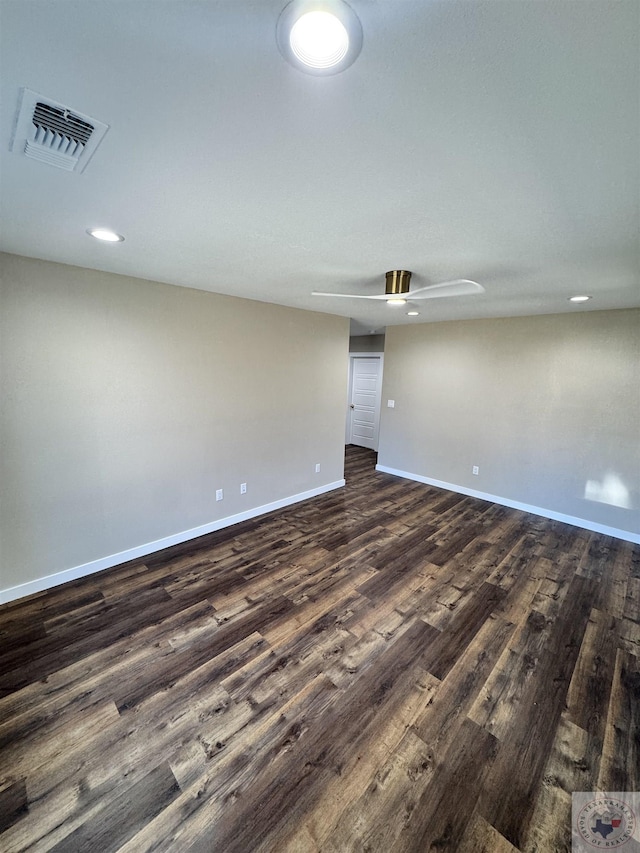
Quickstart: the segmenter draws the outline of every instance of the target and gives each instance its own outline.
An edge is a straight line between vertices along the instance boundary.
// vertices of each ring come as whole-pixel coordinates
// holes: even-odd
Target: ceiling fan
[[[463,296],[484,293],[485,290],[483,286],[471,280],[461,279],[429,285],[410,292],[410,281],[412,273],[406,270],[394,270],[386,273],[386,282],[385,293],[380,295],[371,295],[338,293],[312,292],[313,296],[324,296],[378,300],[384,300],[389,304],[404,304],[409,300],[419,300],[429,298]]]

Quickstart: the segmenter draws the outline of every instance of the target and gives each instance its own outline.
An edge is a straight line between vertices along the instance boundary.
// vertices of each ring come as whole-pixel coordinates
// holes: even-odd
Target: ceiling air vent
[[[31,158],[68,171],[82,172],[108,129],[107,125],[68,107],[25,88],[22,92],[17,115],[16,129],[11,150]]]

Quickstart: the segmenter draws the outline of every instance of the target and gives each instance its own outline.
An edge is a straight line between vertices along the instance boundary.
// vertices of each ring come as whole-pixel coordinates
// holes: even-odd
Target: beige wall
[[[386,338],[379,464],[636,534],[640,533],[640,310],[624,310],[389,327]],[[612,505],[625,497],[628,508]],[[480,476],[472,476],[472,465],[479,465]],[[396,400],[394,409],[385,407],[388,398]]]
[[[341,318],[9,255],[0,255],[1,289],[1,427],[0,590],[28,582],[334,482],[342,480],[349,320]],[[224,488],[224,501],[215,502],[215,489]],[[240,482],[248,482],[247,495],[239,495]]]
[[[350,352],[384,352],[385,336],[381,335],[362,335],[350,337],[349,348]]]

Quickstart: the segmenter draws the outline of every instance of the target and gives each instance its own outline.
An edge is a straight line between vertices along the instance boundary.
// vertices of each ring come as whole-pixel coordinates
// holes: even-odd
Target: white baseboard
[[[194,528],[102,558],[9,588],[0,591],[0,605],[59,585],[147,555],[201,536],[317,496],[345,486],[345,480],[343,479],[300,493]]]
[[[450,491],[488,501],[550,519],[559,521],[591,531],[603,534],[634,543],[640,544],[640,535],[620,529],[611,527],[584,519],[567,515],[543,508],[531,505],[457,485],[378,464],[376,470]]]

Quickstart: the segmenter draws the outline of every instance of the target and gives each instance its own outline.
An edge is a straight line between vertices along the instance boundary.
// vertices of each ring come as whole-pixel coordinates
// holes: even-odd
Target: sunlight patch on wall
[[[621,478],[615,473],[608,472],[603,476],[602,481],[594,480],[588,480],[585,487],[584,498],[588,500],[611,505],[627,509],[631,509],[631,504],[629,490],[625,485]]]

